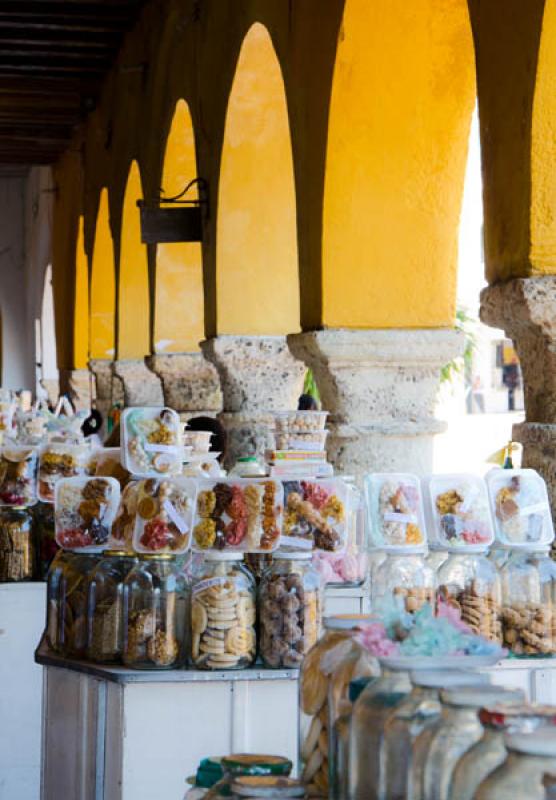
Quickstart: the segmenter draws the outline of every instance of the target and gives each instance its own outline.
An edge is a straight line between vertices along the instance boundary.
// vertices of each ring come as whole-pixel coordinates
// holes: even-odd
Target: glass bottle
[[[192,588],[191,621],[192,640],[191,657],[193,665],[198,669],[217,670],[241,669],[252,665],[256,656],[256,611],[255,582],[250,572],[242,565],[242,553],[210,551],[204,554],[204,560],[195,569]]]
[[[383,602],[393,597],[403,603],[405,610],[411,613],[419,610],[424,604],[428,603],[434,606],[435,596],[435,572],[425,564],[425,552],[421,546],[413,547],[400,547],[394,552],[388,552],[385,560],[373,575],[371,586],[371,607],[373,611],[379,610]]]
[[[528,733],[535,730],[540,726],[556,724],[556,707],[532,706],[498,707],[482,708],[479,713],[479,718],[484,730],[483,736],[459,761],[454,771],[451,787],[451,797],[461,800],[472,800],[478,787],[506,758],[505,734]]]
[[[274,555],[272,565],[264,575],[260,584],[258,601],[260,633],[260,656],[267,667],[278,667],[295,668],[299,667],[304,657],[314,645],[319,637],[322,618],[322,597],[320,576],[311,566],[312,552],[278,552]]]
[[[106,550],[102,559],[88,577],[87,586],[87,610],[88,618],[87,641],[87,659],[100,663],[117,663],[121,661],[124,647],[124,580],[137,562],[136,556],[124,550]]]
[[[86,584],[89,573],[96,567],[102,555],[89,553],[85,554],[66,552],[62,564],[62,568],[58,586],[58,606],[59,610],[58,621],[58,641],[60,645],[60,651],[64,656],[74,658],[82,658],[86,655],[87,637],[87,595]]]
[[[483,730],[478,715],[480,708],[489,704],[516,705],[524,702],[524,693],[517,689],[509,689],[486,685],[488,686],[460,687],[442,691],[440,696],[443,705],[440,716],[430,729],[426,730],[418,736],[415,742],[413,756],[413,783],[416,800],[449,800],[452,775],[458,761],[482,736]]]
[[[332,741],[329,745],[329,782],[331,797],[335,800],[347,800],[349,789],[348,783],[349,779],[349,733],[353,706],[362,692],[375,678],[371,677],[362,677],[351,681],[349,685],[348,698],[340,707],[341,714],[336,721],[332,729]]]
[[[545,790],[543,784],[544,774],[556,771],[556,731],[544,728],[527,734],[509,735],[505,737],[505,745],[508,755],[505,761],[495,769],[493,773],[482,782],[475,795],[475,800],[508,800],[526,798],[530,800],[545,800]]]
[[[436,575],[441,566],[445,563],[449,556],[449,552],[445,549],[433,545],[429,545],[429,551],[426,557],[426,565],[433,570]]]
[[[60,583],[66,561],[71,560],[73,554],[59,549],[50,566],[47,577],[47,593],[45,634],[48,647],[55,652],[61,652],[62,646],[59,635],[60,631]]]
[[[129,667],[141,669],[169,669],[182,666],[186,644],[187,606],[187,587],[185,579],[171,554],[141,554],[135,567],[131,569],[124,581],[124,640],[123,663]]]
[[[40,502],[33,508],[34,518],[35,544],[37,555],[37,578],[40,580],[46,580],[50,565],[53,559],[58,552],[59,548],[55,540],[55,531],[54,508],[52,504]]]
[[[33,516],[31,511],[25,508],[14,507],[2,509],[0,513],[0,582],[9,582],[32,581],[35,575],[35,546],[33,534]]]

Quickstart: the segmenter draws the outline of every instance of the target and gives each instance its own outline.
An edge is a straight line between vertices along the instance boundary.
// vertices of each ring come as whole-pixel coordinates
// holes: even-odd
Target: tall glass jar
[[[0,512],[0,582],[32,581],[35,575],[35,549],[33,533],[33,516],[31,511],[25,508],[4,508]]]
[[[406,611],[412,613],[418,611],[424,604],[428,603],[434,606],[435,596],[435,572],[425,564],[425,552],[422,547],[411,547],[407,546],[398,548],[395,552],[388,552],[385,560],[375,572],[371,584],[371,607],[373,611],[379,610],[384,601],[394,597],[402,603]]]
[[[475,800],[515,800],[523,798],[530,800],[545,800],[545,790],[543,784],[544,774],[556,771],[556,731],[544,729],[525,734],[509,735],[505,738],[505,744],[508,754],[506,760],[495,769],[493,773],[482,782],[475,795]]]
[[[123,663],[129,667],[141,669],[169,669],[182,666],[186,644],[187,606],[188,595],[186,582],[172,554],[141,554],[135,567],[131,569],[124,581],[124,640]]]
[[[87,644],[87,659],[100,663],[117,663],[121,661],[124,647],[124,580],[137,562],[136,556],[124,550],[108,550],[103,553],[103,558],[88,577],[87,586],[88,613]]]
[[[86,653],[87,639],[87,592],[86,585],[88,576],[99,562],[102,554],[83,554],[65,552],[58,587],[58,641],[60,645],[60,651],[65,657],[84,658]]]
[[[413,784],[416,798],[420,800],[449,800],[452,775],[458,761],[482,736],[483,730],[478,714],[481,707],[492,704],[507,705],[516,705],[524,702],[524,695],[521,690],[504,688],[488,686],[462,687],[441,691],[442,709],[440,716],[430,729],[424,731],[416,738],[413,754]]]
[[[429,550],[426,559],[426,564],[436,575],[441,567],[449,557],[449,553],[447,550],[436,545],[429,545]]]
[[[349,791],[349,773],[350,769],[349,752],[349,733],[353,706],[363,691],[375,678],[371,677],[362,677],[349,682],[348,700],[343,703],[340,710],[341,714],[336,721],[332,729],[332,740],[329,744],[329,778],[330,796],[336,800],[347,800]]]
[[[454,771],[451,787],[451,797],[461,800],[472,800],[478,787],[506,758],[505,734],[528,733],[543,725],[556,725],[556,707],[531,706],[499,707],[481,708],[479,718],[484,730],[483,736],[459,761]]]
[[[502,643],[501,608],[501,594],[499,577],[495,565],[486,558],[484,552],[468,552],[469,547],[464,554],[452,553],[439,570],[437,578],[439,598],[459,609],[462,619],[475,633],[498,643]]]
[[[319,637],[322,618],[322,597],[320,576],[311,566],[311,552],[278,552],[274,555],[272,565],[263,576],[259,589],[260,656],[267,667],[278,667],[295,668],[299,667],[304,657],[314,645]]]
[[[54,508],[53,504],[39,502],[33,507],[34,521],[35,544],[37,555],[37,578],[40,580],[46,580],[50,565],[53,559],[59,550],[58,546],[55,540],[55,531]]]
[[[324,621],[324,634],[303,660],[300,678],[300,757],[302,777],[310,797],[328,797],[329,787],[329,752],[334,752],[334,743],[332,733],[337,718],[344,712],[350,683],[354,678],[379,675],[379,666],[375,659],[362,647],[357,638],[362,624],[369,622],[369,617],[357,615],[347,616],[327,617]]]
[[[56,652],[61,652],[62,648],[62,643],[60,640],[60,583],[62,576],[65,562],[72,559],[72,554],[66,551],[59,550],[53,560],[50,566],[47,577],[47,594],[45,634],[47,643],[50,649]]]
[[[386,775],[381,755],[383,751],[384,731],[384,724],[391,713],[410,692],[411,686],[408,671],[396,671],[383,668],[381,676],[363,691],[353,708],[350,730],[349,753],[349,800],[381,800],[385,797]]]
[[[191,654],[193,665],[200,669],[217,670],[241,669],[252,665],[256,656],[256,615],[255,582],[250,572],[242,565],[242,553],[209,551],[204,556],[204,560],[196,567],[193,578],[191,616],[192,643]]]

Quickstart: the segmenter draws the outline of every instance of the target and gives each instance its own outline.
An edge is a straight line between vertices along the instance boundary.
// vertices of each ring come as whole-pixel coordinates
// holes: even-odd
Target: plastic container
[[[483,736],[459,761],[454,771],[451,787],[451,796],[463,800],[472,800],[478,787],[506,758],[505,735],[510,734],[531,732],[542,726],[556,724],[556,707],[531,706],[495,707],[483,708],[479,713],[479,718],[484,730]]]
[[[256,596],[255,583],[250,573],[242,564],[242,554],[230,552],[211,552],[206,554],[203,562],[194,570],[192,590],[191,619],[192,640],[191,661],[196,668],[210,670],[242,669],[251,665],[256,658]]]
[[[0,450],[0,506],[11,507],[33,506],[37,501],[37,452],[34,448],[12,445],[5,445]]]
[[[313,551],[313,564],[326,585],[341,587],[358,587],[364,583],[369,573],[369,559],[367,537],[366,514],[362,494],[355,485],[347,483],[350,496],[347,509],[347,538],[345,550],[341,552],[329,552],[322,550]]]
[[[261,478],[266,476],[267,472],[265,465],[260,461],[257,456],[248,456],[238,458],[235,464],[229,473],[229,477],[250,479],[253,478]]]
[[[121,457],[123,466],[134,476],[143,477],[160,477],[180,473],[182,462],[181,429],[179,415],[171,409],[165,407],[147,408],[132,407],[123,410],[121,418]]]
[[[477,553],[457,552],[451,554],[440,568],[437,575],[437,595],[438,601],[446,602],[459,610],[463,621],[476,634],[498,643],[502,644],[501,603],[500,579],[495,566],[483,555]]]
[[[101,556],[93,553],[74,553],[66,552],[61,563],[61,573],[58,583],[58,612],[57,616],[59,652],[66,657],[81,659],[85,657],[87,642],[87,590],[86,586],[88,576],[99,562]]]
[[[333,752],[332,731],[337,720],[346,710],[350,682],[359,677],[372,677],[379,674],[379,666],[375,659],[362,647],[357,638],[361,625],[369,622],[369,617],[359,615],[327,617],[324,621],[324,634],[303,660],[300,678],[300,772],[309,797],[329,797],[329,753]]]
[[[36,568],[36,554],[33,527],[33,514],[25,508],[7,508],[0,510],[0,582],[13,582],[30,581],[35,578]]]
[[[424,554],[415,548],[398,548],[396,552],[389,552],[385,560],[377,571],[371,584],[371,608],[373,612],[379,612],[385,603],[391,602],[393,598],[402,605],[405,611],[413,613],[419,610],[428,602],[434,609],[436,585],[436,575],[426,564]]]
[[[135,551],[141,553],[167,552],[181,555],[190,549],[196,493],[196,487],[193,481],[183,478],[154,479],[150,478],[139,482],[137,489],[135,524],[133,542]]]
[[[426,545],[426,534],[423,504],[419,479],[415,475],[398,473],[377,473],[366,476],[364,482],[367,507],[369,536],[373,546],[386,550],[409,546]]]
[[[197,431],[189,430],[185,426],[183,433],[183,442],[185,447],[190,447],[195,454],[208,453],[210,449],[211,441],[214,433],[210,431]]]
[[[102,559],[88,577],[86,586],[87,594],[87,658],[92,661],[107,664],[121,662],[124,646],[124,580],[137,562],[136,555],[120,550],[106,550]]]
[[[546,485],[543,479],[534,469],[497,469],[490,472],[486,477],[495,529],[496,540],[503,545],[510,545],[514,548],[535,545],[548,545],[554,540],[554,530]]]
[[[298,668],[306,655],[319,638],[322,619],[323,598],[320,577],[311,564],[311,554],[306,552],[296,553],[286,553],[276,552],[271,565],[262,578],[259,589],[258,599],[260,634],[260,656],[267,667],[276,668]]]
[[[277,432],[288,432],[291,428],[299,432],[303,431],[319,431],[324,430],[326,422],[329,413],[325,411],[306,410],[308,411],[298,411],[280,412],[275,415],[275,426]]]
[[[188,594],[186,580],[174,558],[166,554],[142,554],[136,566],[127,575],[124,585],[124,642],[123,661],[125,665],[132,668],[157,670],[177,668],[183,664],[187,646],[187,616]]]
[[[284,480],[284,519],[280,545],[281,549],[318,549],[326,551],[345,551],[347,539],[347,524],[350,496],[347,484],[339,478],[326,479]]]
[[[120,457],[121,453],[120,448],[103,448],[95,452],[93,458],[94,462],[92,474],[98,477],[112,477],[119,481],[121,490],[127,485],[131,479],[131,475],[127,469],[121,464]]]
[[[282,486],[272,479],[237,479],[199,481],[193,525],[193,546],[196,551],[224,550],[230,552],[273,552],[279,546],[283,501]]]
[[[277,432],[275,435],[276,449],[280,451],[297,451],[320,452],[325,450],[328,434],[328,430],[317,430],[311,431],[291,429],[286,432]]]
[[[480,551],[489,547],[494,539],[494,534],[486,485],[483,479],[473,475],[462,474],[432,475],[427,481],[427,502],[429,541],[452,551],[457,550]]]
[[[55,498],[55,485],[59,479],[86,475],[87,463],[91,451],[87,445],[74,445],[54,442],[44,445],[41,449],[39,455],[38,480],[38,498],[44,503],[53,503]]]
[[[84,552],[99,552],[106,547],[120,498],[119,482],[112,478],[77,477],[59,480],[56,484],[55,517],[57,544],[64,549],[77,550]]]
[[[543,784],[544,774],[556,772],[556,731],[544,729],[525,734],[506,735],[505,744],[508,754],[505,761],[488,777],[481,783],[475,795],[476,800],[515,800],[523,798],[527,800],[545,800],[545,790]]]

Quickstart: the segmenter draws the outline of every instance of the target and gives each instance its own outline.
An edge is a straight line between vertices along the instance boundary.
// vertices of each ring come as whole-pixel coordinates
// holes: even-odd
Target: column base
[[[160,378],[148,368],[144,360],[140,359],[132,360],[122,360],[114,361],[112,367],[114,376],[120,379],[123,389],[124,406],[164,406],[164,398]]]
[[[556,424],[522,422],[513,426],[513,439],[523,444],[523,456],[522,461],[523,465],[536,470],[540,473],[546,482],[553,515],[556,514]]]
[[[83,369],[77,370],[60,370],[60,392],[69,395],[77,411],[86,410],[90,409],[90,374],[89,370]]]
[[[96,406],[102,415],[105,421],[113,402],[113,390],[114,378],[111,360],[99,359],[91,359],[89,362],[89,369],[93,373],[95,384],[95,390]]]
[[[154,355],[146,358],[146,362],[149,369],[158,376],[161,381],[165,404],[179,412],[182,417],[203,416],[213,416],[222,409],[222,394],[219,381],[218,373],[215,367],[205,359],[201,353],[180,353],[176,354]]]

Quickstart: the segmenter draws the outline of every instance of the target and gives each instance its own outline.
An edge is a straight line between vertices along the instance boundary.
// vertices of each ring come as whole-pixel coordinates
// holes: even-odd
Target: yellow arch
[[[217,306],[217,331],[222,334],[282,334],[299,330],[299,289],[295,187],[287,106],[282,74],[268,31],[257,22],[250,29],[243,42],[230,95],[225,126],[218,194],[216,296]]]
[[[109,218],[108,191],[104,188],[101,193],[96,225],[95,238],[92,263],[90,297],[90,352],[91,358],[100,359],[113,359],[115,352],[115,278],[113,242],[110,229]]]
[[[73,360],[75,369],[85,369],[87,365],[89,352],[89,297],[88,262],[84,247],[84,221],[82,215],[79,219],[75,264],[75,300],[74,323],[74,345]]]
[[[200,340],[204,338],[204,307],[202,261],[202,248],[200,242],[158,244],[156,262],[154,341],[155,353],[188,352],[197,350]],[[166,197],[174,196],[181,192],[189,181],[197,176],[197,168],[193,125],[187,103],[180,99],[176,106],[165,150],[162,184]],[[196,198],[195,190],[187,195],[191,199]]]
[[[330,109],[323,216],[323,273],[322,324],[333,327],[431,327],[453,325],[456,287],[457,240],[470,123],[475,99],[473,44],[466,0],[374,0],[347,0],[337,52]]]
[[[138,164],[133,160],[129,171],[124,198],[120,244],[118,304],[118,359],[143,358],[149,351],[149,335],[150,313],[147,254],[146,246],[141,242],[140,216],[136,201],[143,198],[143,192]]]

